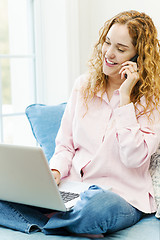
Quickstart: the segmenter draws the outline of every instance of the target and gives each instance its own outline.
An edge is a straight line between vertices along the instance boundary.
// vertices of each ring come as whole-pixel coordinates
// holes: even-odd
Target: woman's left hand
[[[128,61],[127,61],[122,64],[122,67],[119,73],[121,75],[121,79],[124,79],[124,82],[122,84],[120,88],[121,101],[120,106],[130,103],[130,95],[133,88],[138,81],[139,80],[139,76],[138,71],[137,64],[136,62]],[[127,75],[127,79],[126,77]]]

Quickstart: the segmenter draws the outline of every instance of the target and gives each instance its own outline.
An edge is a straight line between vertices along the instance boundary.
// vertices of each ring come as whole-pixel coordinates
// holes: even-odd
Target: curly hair
[[[95,44],[92,56],[88,63],[89,67],[89,72],[87,84],[82,88],[82,91],[85,103],[88,109],[88,101],[92,99],[96,94],[97,92],[101,91],[101,99],[105,92],[107,80],[107,76],[103,72],[102,51],[102,47],[105,40],[107,34],[111,27],[116,23],[123,24],[127,25],[129,33],[131,37],[133,46],[134,46],[137,52],[138,56],[137,62],[139,70],[139,80],[133,89],[130,96],[131,102],[133,102],[135,106],[139,103],[143,108],[143,114],[145,114],[149,109],[150,113],[154,108],[158,108],[158,105],[160,101],[160,44],[157,38],[157,31],[152,20],[149,16],[144,13],[140,13],[132,10],[133,11],[128,11],[122,12],[117,15],[109,20],[105,22],[104,26],[100,30],[99,34],[100,34],[98,42]],[[141,98],[143,95],[145,97],[146,105],[144,106],[141,105]]]

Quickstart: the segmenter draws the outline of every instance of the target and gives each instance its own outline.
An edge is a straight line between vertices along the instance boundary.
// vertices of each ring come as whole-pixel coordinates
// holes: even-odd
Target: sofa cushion
[[[160,145],[159,147],[156,152],[156,153],[152,155],[151,159],[150,168],[150,172],[152,179],[154,191],[156,203],[158,208],[156,215],[157,218],[160,218]]]
[[[106,237],[102,239],[106,240],[155,240],[159,240],[160,238],[160,230],[159,232],[160,226],[160,222],[153,214],[151,215],[147,215],[136,224],[133,226],[123,230],[114,233],[106,236]],[[68,236],[48,235],[44,235],[44,234],[40,232],[28,234],[1,227],[0,228],[0,239],[7,240],[81,240],[89,240],[89,238],[84,238],[73,236]]]
[[[48,161],[49,161],[53,154],[55,149],[55,138],[57,134],[59,127],[60,127],[61,119],[63,115],[66,104],[67,103],[63,103],[58,105],[53,106],[49,106],[42,104],[34,104],[27,107],[25,112],[28,119],[30,123],[33,134],[35,138],[39,144],[42,148]]]

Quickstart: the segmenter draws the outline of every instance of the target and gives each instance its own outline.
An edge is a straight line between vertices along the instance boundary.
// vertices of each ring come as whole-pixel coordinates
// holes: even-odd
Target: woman
[[[17,230],[29,232],[32,228],[37,227],[47,234],[55,234],[59,230],[92,237],[102,237],[106,234],[112,232],[131,226],[140,220],[144,213],[152,213],[156,211],[156,207],[151,178],[149,173],[150,157],[156,150],[158,146],[160,133],[159,109],[158,105],[160,100],[160,47],[157,37],[157,31],[150,17],[145,14],[134,11],[127,11],[117,15],[105,23],[100,32],[99,40],[94,49],[93,55],[89,63],[89,69],[88,74],[79,77],[76,82],[66,108],[58,135],[56,141],[56,148],[55,153],[50,163],[50,166],[57,183],[63,178],[91,183],[91,187],[81,195],[81,199],[72,210],[66,213],[60,212],[53,215],[50,219],[43,215],[41,211],[33,208],[28,207],[28,213],[25,206],[21,207],[17,204],[10,204],[10,210],[4,201],[0,203],[5,207],[5,212],[12,211],[14,217],[15,211],[19,211],[25,218],[24,225]],[[101,185],[108,185],[112,187],[111,191],[100,188]],[[9,225],[0,222],[0,224],[15,228],[11,220]],[[17,222],[22,222],[18,216]]]

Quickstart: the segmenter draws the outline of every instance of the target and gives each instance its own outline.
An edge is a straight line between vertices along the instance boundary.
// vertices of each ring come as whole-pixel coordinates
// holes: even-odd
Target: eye
[[[123,52],[124,52],[126,51],[118,48],[118,51]]]

